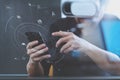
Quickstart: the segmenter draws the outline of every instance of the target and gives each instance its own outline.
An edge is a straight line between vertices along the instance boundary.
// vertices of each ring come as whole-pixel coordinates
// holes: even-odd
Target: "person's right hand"
[[[47,59],[51,57],[50,54],[43,55],[46,52],[48,51],[48,47],[47,48],[45,44],[40,44],[41,45],[35,46],[36,45],[38,44],[38,41],[33,41],[28,43],[28,45],[27,46],[26,49],[27,49],[27,54],[30,56],[30,59],[29,59],[32,63],[41,62],[42,60]],[[34,46],[35,46],[35,47]]]

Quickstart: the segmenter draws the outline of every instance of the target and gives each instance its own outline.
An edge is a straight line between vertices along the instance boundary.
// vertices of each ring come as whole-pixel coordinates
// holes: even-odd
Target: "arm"
[[[90,46],[85,48],[87,49],[82,52],[84,52],[96,63],[99,67],[112,73],[115,73],[120,75],[120,59],[116,54],[106,51],[95,46],[87,42],[87,45]]]
[[[38,41],[32,41],[34,42],[30,42],[27,46],[27,53],[30,57],[28,63],[26,67],[27,69],[27,73],[28,71],[29,76],[43,76],[47,73],[45,73],[46,71],[44,71],[47,70],[49,69],[46,69],[47,68],[45,66],[43,67],[42,61],[45,59],[51,58],[50,57],[50,55],[49,54],[43,55],[41,55],[48,51],[48,49],[45,44],[43,44],[36,46],[38,43]],[[44,70],[44,69],[45,67],[45,69],[46,70]]]
[[[57,41],[56,46],[57,48],[60,44],[65,43],[67,44],[63,45],[60,51],[61,53],[65,53],[66,54],[73,50],[77,50],[83,52],[91,58],[101,69],[106,70],[110,72],[120,74],[120,58],[116,55],[113,53],[108,52],[97,47],[93,45],[87,41],[78,37],[72,33],[71,32],[67,32],[59,31],[61,32],[56,32],[51,35],[56,36],[60,36],[61,38]]]
[[[42,65],[38,62],[32,62],[30,59],[29,62],[27,64],[27,72],[29,76],[43,76],[44,75],[44,71]]]

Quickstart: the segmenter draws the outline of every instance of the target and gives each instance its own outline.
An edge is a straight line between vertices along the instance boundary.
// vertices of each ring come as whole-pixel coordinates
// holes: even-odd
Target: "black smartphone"
[[[40,44],[44,43],[43,38],[42,40],[41,33],[39,32],[25,32],[25,36],[26,34],[28,41],[29,39],[29,42],[33,41],[38,40],[39,44]]]
[[[42,37],[40,32],[25,32],[25,36],[26,35],[29,42],[33,41],[38,40],[38,45],[44,43],[45,43]],[[48,52],[47,52],[42,55],[48,54]],[[38,46],[36,45],[32,47]]]

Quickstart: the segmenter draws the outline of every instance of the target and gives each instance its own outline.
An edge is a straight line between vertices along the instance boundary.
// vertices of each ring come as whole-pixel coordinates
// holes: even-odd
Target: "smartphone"
[[[39,32],[25,32],[25,36],[26,35],[29,42],[33,41],[38,40],[39,44],[40,44],[44,43],[43,38],[42,40],[41,33]]]
[[[26,35],[29,42],[33,41],[38,40],[38,45],[43,44],[41,43],[45,43],[41,36],[41,33],[39,32],[25,32],[25,36]],[[48,52],[47,52],[42,55],[48,54]],[[36,45],[32,47],[38,46]]]

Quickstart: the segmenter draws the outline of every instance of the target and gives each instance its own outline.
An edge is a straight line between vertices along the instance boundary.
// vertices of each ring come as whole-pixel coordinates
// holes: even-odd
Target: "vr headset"
[[[94,1],[96,0],[61,0],[61,16],[62,18],[69,17],[75,17],[86,18],[90,18],[97,15],[97,13],[99,9],[99,7],[97,3],[95,2],[99,0]]]

